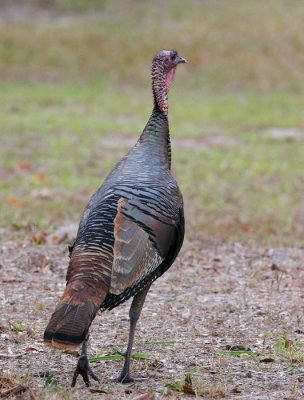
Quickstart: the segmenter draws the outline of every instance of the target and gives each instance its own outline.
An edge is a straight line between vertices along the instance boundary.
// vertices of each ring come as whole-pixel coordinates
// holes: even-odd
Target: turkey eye
[[[171,60],[174,61],[176,57],[176,53],[172,53],[171,56]]]

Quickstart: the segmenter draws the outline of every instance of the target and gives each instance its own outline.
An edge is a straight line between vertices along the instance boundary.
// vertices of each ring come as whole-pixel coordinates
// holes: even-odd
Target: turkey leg
[[[74,372],[73,378],[71,386],[74,387],[78,376],[81,375],[83,379],[86,386],[88,387],[92,384],[90,384],[89,376],[96,381],[99,382],[99,380],[90,367],[87,355],[87,346],[89,338],[89,334],[88,332],[83,343],[82,348],[81,354],[78,360],[78,362],[76,368]]]
[[[126,353],[124,354],[125,358],[124,365],[120,374],[116,381],[123,383],[128,383],[134,380],[130,375],[130,362],[136,325],[141,313],[146,296],[149,290],[151,285],[148,285],[139,293],[134,296],[129,312],[130,324],[129,336],[128,340],[128,344]]]

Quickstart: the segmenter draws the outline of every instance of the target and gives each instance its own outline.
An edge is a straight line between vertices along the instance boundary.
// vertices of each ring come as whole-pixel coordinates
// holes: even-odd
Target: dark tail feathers
[[[72,347],[81,344],[84,339],[93,319],[96,315],[97,309],[91,301],[88,301],[81,305],[74,305],[70,303],[64,303],[60,302],[57,306],[44,333],[44,341],[50,343],[53,347],[62,348]]]
[[[51,318],[44,333],[44,341],[52,347],[66,349],[70,348],[71,349],[82,343],[97,312],[105,296],[105,293],[99,293],[99,301],[96,301],[96,295],[98,291],[96,288],[88,287],[84,282],[74,281],[66,287],[64,294],[51,317]],[[92,292],[93,292],[95,296],[91,296]]]

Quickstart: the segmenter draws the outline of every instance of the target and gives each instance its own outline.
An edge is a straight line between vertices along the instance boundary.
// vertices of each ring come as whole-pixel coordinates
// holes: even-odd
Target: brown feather
[[[44,333],[44,341],[53,347],[60,348],[72,348],[78,345],[84,340],[90,326],[102,302],[106,296],[106,292],[101,288],[97,288],[83,281],[76,280],[69,283],[66,288],[63,295],[54,312]]]

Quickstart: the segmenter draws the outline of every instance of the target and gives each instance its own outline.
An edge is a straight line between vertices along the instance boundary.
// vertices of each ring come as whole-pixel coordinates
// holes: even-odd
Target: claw
[[[83,343],[82,348],[81,356],[79,357],[78,362],[76,368],[74,372],[71,386],[74,387],[76,384],[77,379],[79,375],[81,375],[86,386],[88,387],[91,385],[89,377],[90,377],[96,381],[99,382],[99,380],[90,367],[87,355],[87,346],[89,338],[89,333],[87,333],[86,337]]]
[[[88,387],[91,385],[90,381],[89,376],[96,381],[99,382],[99,380],[90,367],[89,364],[87,356],[83,355],[79,358],[77,365],[76,369],[75,369],[71,386],[74,387],[76,383],[76,381],[79,375],[81,375],[86,386]]]
[[[115,380],[117,382],[123,383],[123,384],[127,383],[134,382],[134,380],[130,375],[129,371],[129,367],[124,366],[124,368],[123,369],[119,375]],[[128,352],[126,351],[118,352],[118,354],[119,354],[125,358],[125,363],[128,356]]]
[[[124,384],[134,382],[134,380],[130,375],[129,373],[124,373],[122,370],[122,372],[116,379],[116,381]]]

